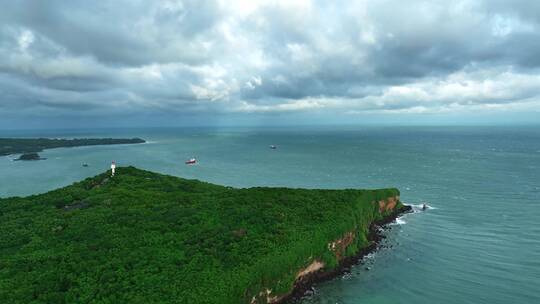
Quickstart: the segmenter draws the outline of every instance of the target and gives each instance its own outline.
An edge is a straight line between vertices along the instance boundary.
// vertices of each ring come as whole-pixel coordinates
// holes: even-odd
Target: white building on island
[[[115,161],[112,161],[111,166],[111,176],[114,176],[115,175],[115,171],[116,167]]]

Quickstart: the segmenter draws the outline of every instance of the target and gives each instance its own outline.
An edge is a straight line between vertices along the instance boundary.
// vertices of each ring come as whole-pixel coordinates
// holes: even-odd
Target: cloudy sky
[[[100,125],[148,125],[378,123],[528,123],[540,121],[540,1],[534,0],[440,0],[276,1],[204,1],[200,0],[176,1],[13,1],[3,3],[0,13],[0,127],[40,126],[45,127]]]

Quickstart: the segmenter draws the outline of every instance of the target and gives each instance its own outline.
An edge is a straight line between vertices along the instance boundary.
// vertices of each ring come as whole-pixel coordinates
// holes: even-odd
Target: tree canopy
[[[0,199],[0,299],[7,303],[249,303],[261,290],[268,289],[279,295],[291,290],[298,271],[316,259],[323,261],[328,269],[337,266],[337,257],[328,248],[328,243],[351,231],[357,236],[346,252],[351,254],[368,245],[367,231],[370,224],[384,215],[377,202],[399,195],[398,189],[364,190],[316,190],[260,187],[239,189],[163,175],[123,166],[112,179],[108,172],[47,193],[23,198],[16,197]]]

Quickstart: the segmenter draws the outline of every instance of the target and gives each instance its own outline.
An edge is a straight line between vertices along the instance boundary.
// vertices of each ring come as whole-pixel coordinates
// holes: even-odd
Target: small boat
[[[198,163],[196,162],[198,161],[194,158],[192,158],[186,161],[185,162],[186,165],[190,165]]]
[[[82,164],[83,167],[88,167],[90,166],[86,163]]]
[[[268,146],[271,148],[269,149],[277,149],[277,146],[273,145]]]

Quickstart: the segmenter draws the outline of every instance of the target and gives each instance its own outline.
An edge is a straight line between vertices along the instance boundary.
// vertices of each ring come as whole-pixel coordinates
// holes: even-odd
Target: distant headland
[[[145,140],[138,138],[125,139],[119,138],[96,138],[62,139],[36,138],[0,138],[0,156],[23,153],[24,154],[41,152],[45,149],[59,148],[64,147],[92,146],[97,145],[133,144],[145,143]],[[26,160],[21,157],[21,160]]]

